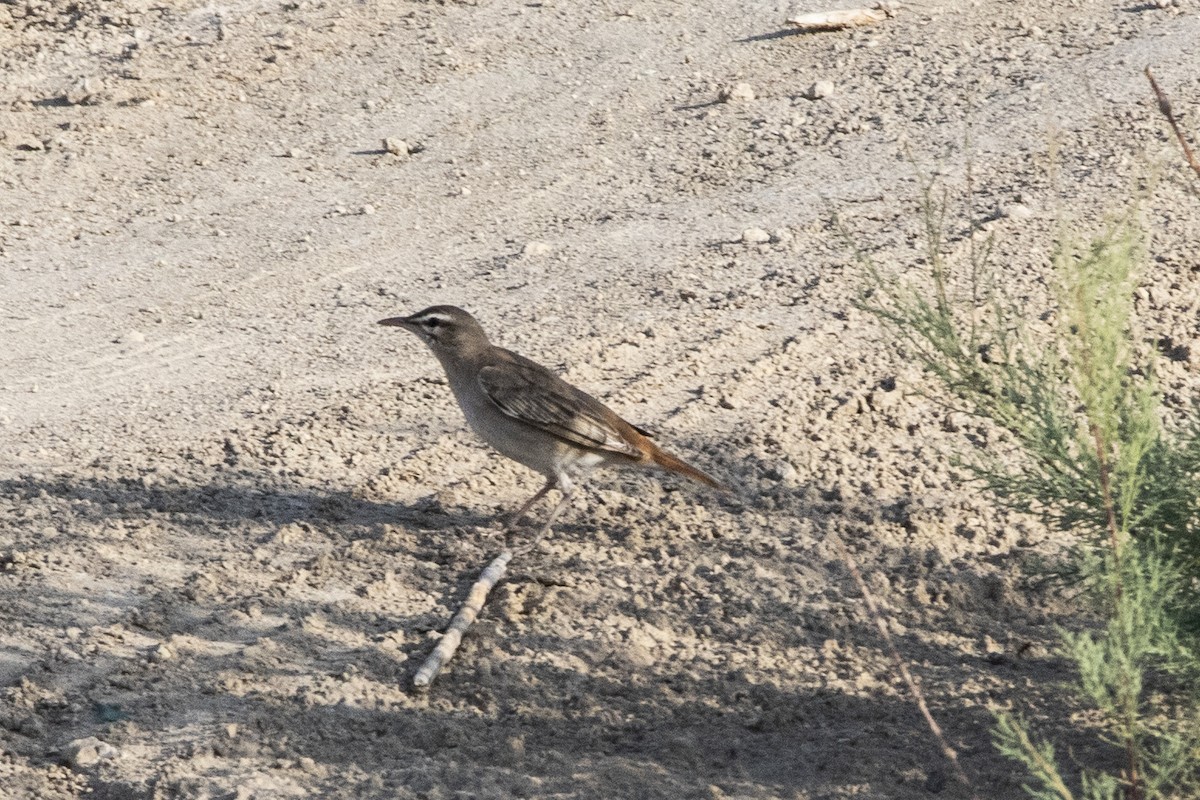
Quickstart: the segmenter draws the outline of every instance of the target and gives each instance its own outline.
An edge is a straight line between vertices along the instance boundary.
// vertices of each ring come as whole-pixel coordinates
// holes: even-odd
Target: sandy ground
[[[1071,715],[1053,627],[1083,624],[1075,603],[1024,579],[1027,565],[1061,551],[1062,536],[997,511],[952,466],[953,454],[997,446],[992,432],[944,409],[853,302],[862,280],[833,215],[890,274],[920,270],[915,162],[961,192],[970,162],[976,214],[997,237],[998,276],[1035,318],[1046,315],[1050,243],[1062,229],[1083,231],[1137,193],[1153,242],[1137,307],[1170,409],[1185,406],[1200,385],[1200,280],[1195,186],[1152,103],[1141,69],[1150,63],[1195,132],[1200,21],[1191,2],[955,2],[913,5],[875,28],[807,36],[783,35],[784,4],[697,2],[178,2],[174,0],[3,0],[0,12],[0,789],[2,798],[723,798],[912,798],[962,796],[900,684],[839,556],[838,541],[856,554],[965,769],[992,798],[1020,797],[1019,776],[989,745],[990,706],[1014,705],[1046,724]],[[471,308],[499,342],[554,367],[741,492],[729,501],[653,476],[602,475],[540,550],[515,563],[450,669],[427,695],[408,690],[412,672],[499,543],[495,515],[520,503],[539,480],[470,437],[435,362],[411,336],[373,323],[438,301]],[[407,141],[408,157],[381,149],[385,137]],[[951,249],[961,250],[962,213],[951,222]],[[767,230],[769,242],[742,242],[748,228]],[[811,100],[815,82],[831,81],[833,93]]]

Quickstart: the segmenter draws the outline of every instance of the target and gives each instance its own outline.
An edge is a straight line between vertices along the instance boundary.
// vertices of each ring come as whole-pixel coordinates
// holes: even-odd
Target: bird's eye
[[[440,320],[434,316],[433,318],[428,318],[424,323],[425,327],[432,329],[437,328],[440,324]]]

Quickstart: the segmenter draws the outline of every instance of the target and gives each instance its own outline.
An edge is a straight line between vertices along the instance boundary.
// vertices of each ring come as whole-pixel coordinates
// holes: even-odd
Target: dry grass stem
[[[978,800],[973,785],[958,761],[957,754],[947,741],[939,725],[930,712],[922,691],[910,672],[906,663],[898,651],[882,614],[858,567],[857,563],[843,542],[840,547],[845,562],[865,601],[869,614],[882,636],[892,659],[914,699],[924,719],[956,777],[967,789],[972,800]]]
[[[1200,163],[1197,159],[1184,136],[1175,116],[1169,100],[1157,83],[1148,65],[1144,71],[1155,94],[1159,109],[1166,119],[1177,137],[1188,163],[1198,176],[1200,176]]]

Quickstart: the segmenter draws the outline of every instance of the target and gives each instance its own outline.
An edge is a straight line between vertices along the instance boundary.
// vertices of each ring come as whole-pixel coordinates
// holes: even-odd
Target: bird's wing
[[[484,367],[479,371],[478,380],[482,389],[502,412],[513,418],[534,426],[562,439],[583,447],[639,458],[642,454],[621,431],[619,418],[596,399],[572,386],[537,364],[514,354],[514,359],[503,364]]]

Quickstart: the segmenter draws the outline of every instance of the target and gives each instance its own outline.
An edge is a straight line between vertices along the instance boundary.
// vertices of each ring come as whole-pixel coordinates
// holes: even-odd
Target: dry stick
[[[525,554],[531,551],[550,530],[559,515],[568,504],[572,496],[572,488],[564,489],[562,497],[536,535],[530,542],[518,548],[507,548],[486,567],[469,592],[466,600],[451,622],[441,640],[419,669],[413,680],[414,687],[422,689],[428,687],[439,671],[453,656],[460,644],[464,633],[475,620],[489,593],[503,576],[508,563],[516,553]],[[553,488],[553,484],[547,484],[530,502],[523,506],[509,526],[514,525],[530,506]]]
[[[1164,115],[1175,134],[1183,150],[1186,160],[1199,177],[1200,175],[1200,163],[1189,146],[1176,120],[1169,100],[1157,83],[1148,65],[1144,71],[1155,94],[1160,112]]]
[[[484,569],[479,578],[472,586],[464,603],[455,616],[438,644],[422,664],[413,680],[413,685],[418,688],[428,687],[443,666],[450,661],[460,644],[464,633],[474,621],[485,602],[490,591],[503,576],[508,563],[513,556],[513,552],[507,549],[502,552]]]
[[[973,800],[978,800],[971,782],[959,763],[956,752],[947,742],[940,727],[932,715],[925,700],[923,693],[913,677],[895,645],[882,615],[853,557],[844,543],[839,542],[843,557],[864,599],[870,616],[879,630],[886,644],[892,658],[909,690],[913,696],[929,728],[959,781],[968,789]]]

